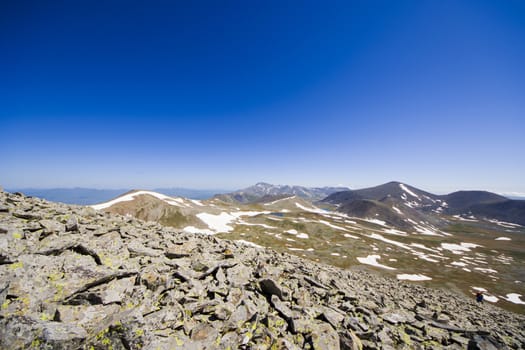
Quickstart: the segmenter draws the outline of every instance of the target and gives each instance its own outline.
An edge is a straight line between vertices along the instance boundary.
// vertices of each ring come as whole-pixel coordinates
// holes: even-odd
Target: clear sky
[[[366,186],[397,180],[437,193],[461,189],[477,189],[525,193],[525,2],[517,0],[369,1],[27,1],[13,0],[0,3],[0,184],[6,187],[50,187],[149,188],[157,187],[240,188],[262,181],[278,184]]]

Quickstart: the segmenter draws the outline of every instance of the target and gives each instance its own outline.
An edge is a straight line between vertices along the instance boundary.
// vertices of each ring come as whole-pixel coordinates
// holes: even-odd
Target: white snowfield
[[[150,191],[141,190],[139,191],[127,194],[104,203],[94,205],[90,206],[94,209],[99,210],[104,209],[110,207],[115,204],[122,202],[131,201],[136,197],[142,195],[149,195],[157,198],[164,201],[169,204],[175,206],[179,207],[184,206],[182,199],[168,196],[156,192]]]
[[[511,241],[511,238],[507,237],[499,237],[494,240],[503,241]]]
[[[209,228],[217,233],[222,232],[229,232],[233,230],[233,227],[229,225],[239,218],[243,216],[256,216],[262,214],[267,214],[270,212],[243,211],[238,212],[234,212],[230,213],[223,212],[219,214],[200,213],[196,215],[199,219],[203,221]]]
[[[360,263],[382,268],[390,270],[395,270],[395,268],[378,263],[377,260],[381,258],[381,256],[379,255],[368,255],[366,258],[362,257],[357,257],[357,259]]]
[[[432,278],[421,274],[398,274],[397,277],[397,279],[402,280],[419,281],[423,281],[432,280]]]
[[[525,301],[523,301],[519,298],[523,295],[515,293],[514,293],[508,293],[504,299],[510,302],[517,304],[521,304],[525,305]]]

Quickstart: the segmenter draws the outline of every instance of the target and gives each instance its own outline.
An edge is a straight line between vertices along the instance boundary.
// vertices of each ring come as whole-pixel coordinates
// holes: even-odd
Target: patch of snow
[[[339,230],[348,231],[346,232],[350,231],[345,228],[338,226],[332,224],[328,222],[323,220],[319,220],[319,222],[325,225],[335,229]]]
[[[474,290],[483,292],[487,292],[488,291],[484,288],[480,287],[470,287]]]
[[[345,233],[343,236],[347,238],[359,239],[359,237]]]
[[[411,246],[422,249],[436,253],[440,254],[439,253],[439,251],[434,249],[429,248],[422,244],[416,243],[411,243],[410,246]]]
[[[472,222],[476,222],[479,220],[473,219],[469,219],[461,217],[461,215],[454,215],[453,217],[458,219],[462,221]]]
[[[397,279],[402,280],[419,281],[423,281],[432,280],[432,278],[421,274],[398,274],[397,277]]]
[[[304,251],[304,249],[300,248],[289,247],[286,249],[293,251]]]
[[[494,240],[503,241],[511,241],[511,238],[507,237],[499,237]]]
[[[263,204],[266,206],[271,205],[273,205],[279,202],[295,198],[297,196],[290,196],[292,197],[287,197],[283,198],[267,203]]]
[[[191,202],[198,206],[204,206],[204,205],[201,201],[197,200],[190,199]]]
[[[300,233],[295,237],[302,239],[307,239],[309,238],[308,234],[304,233]]]
[[[523,295],[515,293],[514,293],[508,293],[504,299],[515,304],[521,304],[525,305],[525,301],[523,301],[519,298]]]
[[[386,226],[386,222],[378,219],[364,219],[365,221],[379,225],[384,226]]]
[[[265,248],[264,247],[249,241],[244,240],[240,239],[242,240],[237,240],[235,241],[252,247],[253,247],[261,249]]]
[[[395,206],[391,207],[394,208],[392,209],[398,213],[398,214],[403,215],[404,215],[402,211],[400,210]]]
[[[357,257],[357,259],[360,263],[382,268],[390,270],[395,270],[395,268],[378,263],[377,260],[381,258],[381,256],[379,255],[369,255],[365,258],[361,257]]]
[[[462,267],[467,266],[467,264],[463,262],[459,262],[455,261],[450,264],[452,265]]]
[[[414,197],[420,199],[420,197],[409,189],[403,184],[399,184],[399,185],[403,191],[404,191]]]
[[[133,200],[136,197],[142,195],[149,195],[157,198],[164,201],[168,204],[181,207],[179,198],[170,197],[160,193],[149,191],[142,190],[131,193],[122,196],[101,204],[91,205],[92,208],[98,210],[104,209],[110,207],[115,204],[122,202],[129,201]]]
[[[414,229],[420,233],[424,235],[435,236],[442,236],[442,235],[426,227],[415,226]]]
[[[208,227],[216,232],[229,232],[233,230],[233,227],[228,225],[236,219],[236,217],[224,212],[221,213],[216,215],[207,213],[200,213],[196,215],[198,218],[208,225]]]
[[[489,302],[494,303],[498,302],[499,299],[495,296],[487,294],[485,295],[484,296],[484,300],[488,301]]]
[[[407,233],[404,232],[396,229],[390,228],[388,229],[384,229],[383,231],[388,234],[396,235],[401,236],[407,236]]]
[[[481,247],[482,246],[476,244],[470,243],[461,242],[460,244],[448,243],[441,243],[441,247],[444,249],[448,250],[455,254],[463,254],[463,252],[466,252],[471,251],[471,248]]]
[[[338,253],[332,253],[329,255],[336,256],[340,256],[340,254]]]
[[[299,208],[305,211],[315,213],[322,214],[326,214],[327,212],[327,211],[316,207],[312,208],[309,208],[304,206],[299,203],[296,202],[295,205]]]
[[[294,235],[297,235],[298,231],[294,229],[291,229],[286,231],[284,232],[290,234]]]
[[[403,243],[385,238],[381,235],[373,233],[367,237],[373,238],[371,239],[381,240],[381,241],[395,245],[404,249],[411,250],[412,250],[410,247]]]
[[[498,273],[498,271],[488,268],[483,268],[475,267],[474,270],[480,271],[486,273]]]

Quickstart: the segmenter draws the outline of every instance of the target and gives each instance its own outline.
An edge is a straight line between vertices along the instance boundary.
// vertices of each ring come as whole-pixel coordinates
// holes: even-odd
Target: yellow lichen
[[[40,315],[40,319],[43,321],[47,321],[52,320],[52,316],[44,312]]]
[[[14,232],[12,236],[14,236],[12,237],[16,239],[20,239],[22,238],[22,234],[18,232]]]
[[[23,267],[23,262],[15,262],[17,263],[13,263],[9,265],[9,269],[13,270],[18,269]]]
[[[175,337],[175,341],[177,346],[183,346],[184,344],[184,342],[180,339],[177,337]]]

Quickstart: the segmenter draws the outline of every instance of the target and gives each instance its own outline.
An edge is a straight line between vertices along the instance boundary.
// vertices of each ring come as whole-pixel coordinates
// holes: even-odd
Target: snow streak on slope
[[[399,184],[399,185],[403,191],[404,191],[414,197],[418,199],[420,199],[420,197],[416,194],[410,190],[403,184]]]
[[[136,197],[142,195],[149,195],[157,198],[164,201],[170,205],[179,206],[179,207],[184,206],[181,199],[177,198],[170,197],[156,192],[150,191],[146,191],[142,190],[142,191],[133,192],[104,203],[90,206],[97,210],[105,209],[110,207],[115,204],[122,202],[128,201],[132,201]]]

